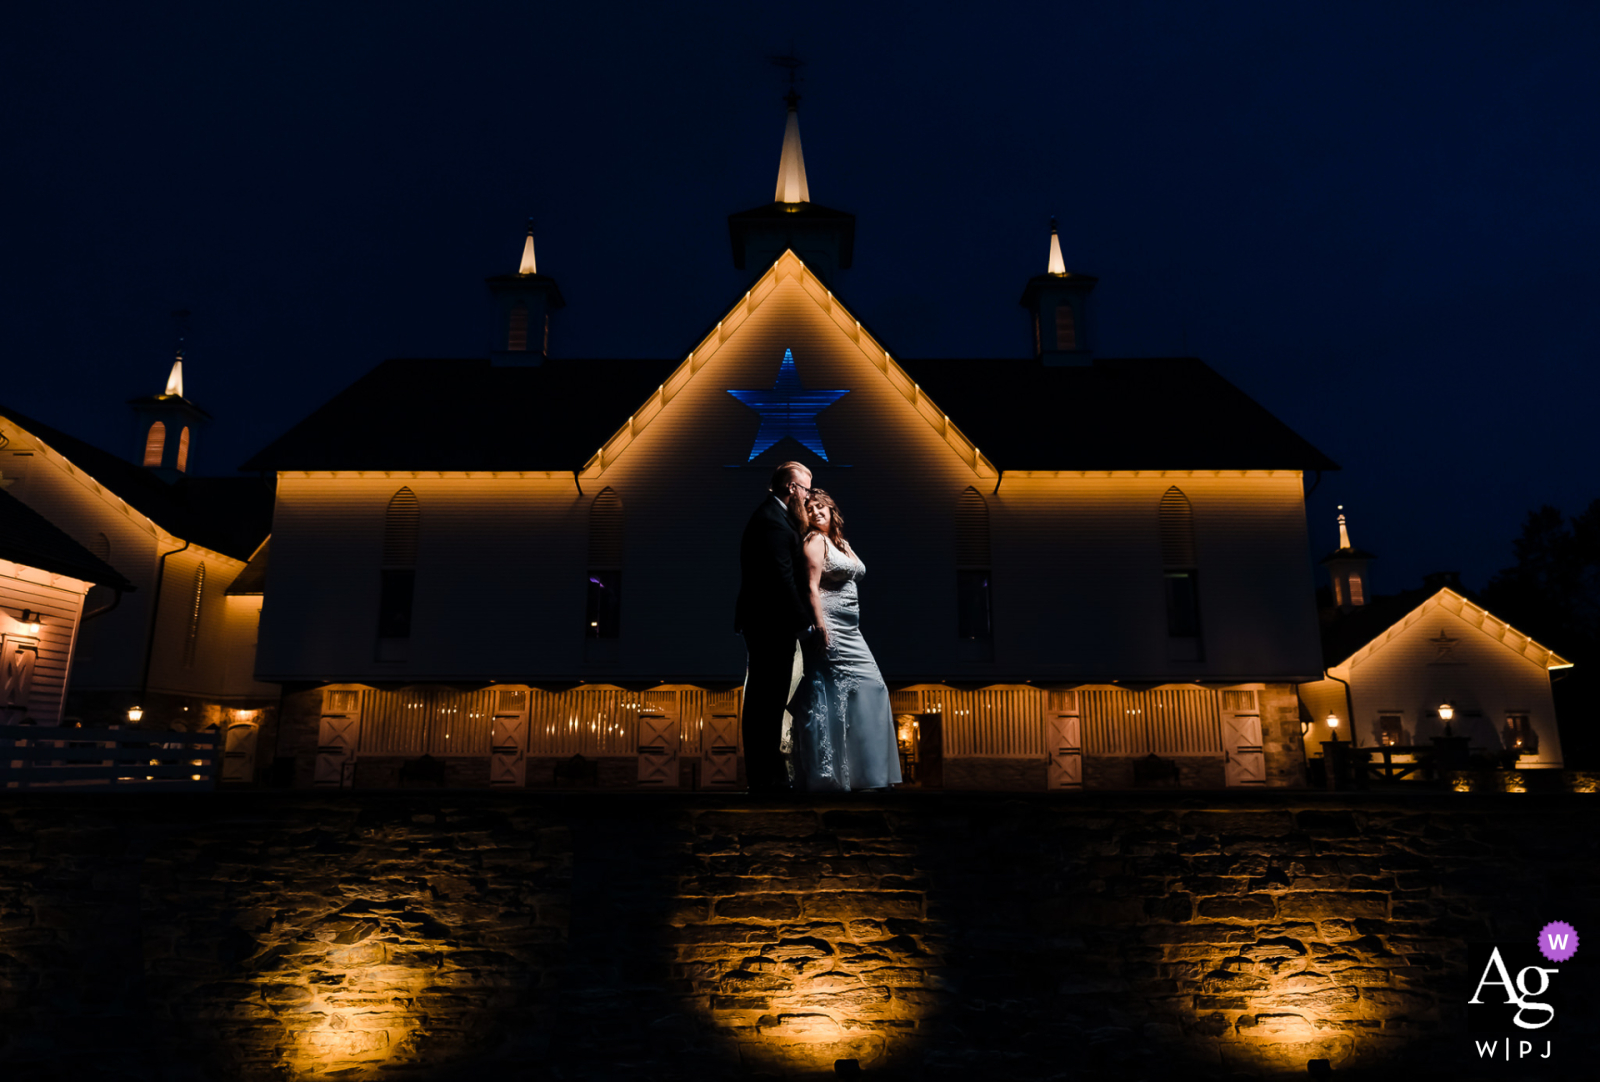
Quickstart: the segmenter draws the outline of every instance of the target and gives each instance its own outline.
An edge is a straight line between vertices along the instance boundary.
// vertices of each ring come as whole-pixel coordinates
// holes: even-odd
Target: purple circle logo
[[[1569,923],[1562,921],[1554,921],[1547,924],[1539,933],[1538,946],[1544,957],[1550,961],[1560,963],[1571,959],[1576,953],[1579,943],[1577,931]]]

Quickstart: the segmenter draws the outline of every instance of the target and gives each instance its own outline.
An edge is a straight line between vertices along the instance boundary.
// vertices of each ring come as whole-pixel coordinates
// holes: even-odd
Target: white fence
[[[0,725],[0,789],[32,789],[207,790],[214,788],[219,738],[216,732],[191,733],[136,729],[90,729],[7,725]]]

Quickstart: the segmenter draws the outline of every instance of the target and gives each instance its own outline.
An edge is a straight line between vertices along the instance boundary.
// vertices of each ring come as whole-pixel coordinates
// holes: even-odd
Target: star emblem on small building
[[[1460,639],[1449,637],[1445,629],[1441,629],[1439,636],[1428,640],[1436,646],[1437,650],[1435,660],[1442,660],[1447,658]]]
[[[786,349],[778,375],[771,389],[734,390],[729,388],[728,393],[760,415],[761,423],[747,461],[751,461],[786,437],[791,437],[825,461],[829,461],[817,425],[817,414],[848,393],[849,389],[827,390],[805,388],[801,383],[791,349]]]

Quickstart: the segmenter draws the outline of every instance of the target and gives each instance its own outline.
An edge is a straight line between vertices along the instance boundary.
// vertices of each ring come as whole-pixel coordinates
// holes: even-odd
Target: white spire
[[[537,274],[533,230],[532,225],[530,221],[518,273],[522,274]]]
[[[800,97],[791,91],[774,201],[784,203],[800,203],[809,202],[809,194],[798,125],[797,103]]]
[[[1338,520],[1340,540],[1340,549],[1351,549],[1352,547],[1348,533],[1346,522],[1346,518],[1343,513],[1343,505],[1339,505],[1339,511]]]
[[[1055,219],[1051,219],[1051,232],[1047,274],[1065,274],[1066,271],[1059,241]]]
[[[183,397],[183,382],[182,357],[181,352],[173,364],[163,394]]]

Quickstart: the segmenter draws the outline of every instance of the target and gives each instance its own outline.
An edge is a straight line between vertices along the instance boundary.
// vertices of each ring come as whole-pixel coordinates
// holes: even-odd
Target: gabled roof
[[[129,461],[0,404],[0,415],[27,431],[167,532],[222,554],[246,561],[270,529],[273,496],[269,489],[256,478],[183,476],[170,484]]]
[[[1003,470],[1276,469],[1335,470],[1338,465],[1204,362],[1194,358],[1106,358],[1087,366],[1047,366],[1037,360],[900,360],[901,365],[983,451],[985,457]]]
[[[933,405],[999,470],[1338,469],[1336,464],[1205,364],[1192,358],[1104,360],[1082,367],[1047,367],[1038,359],[892,361],[836,296],[789,251],[729,310],[728,321],[749,313],[777,273],[799,273],[815,296],[825,296],[831,317],[871,343],[883,371],[904,372],[905,392]],[[250,470],[572,471],[581,469],[634,419],[650,414],[658,390],[689,377],[691,361],[550,360],[533,367],[493,367],[488,360],[388,360],[365,375],[244,464]],[[721,321],[689,358],[718,340]]]
[[[572,471],[578,469],[674,370],[676,360],[592,360],[548,359],[534,367],[496,367],[487,359],[395,359],[379,364],[241,466],[244,470],[477,470]]]
[[[249,559],[246,566],[235,578],[224,593],[230,596],[263,595],[267,570],[270,558],[270,535]]]
[[[1547,669],[1569,668],[1574,664],[1497,617],[1463,594],[1447,587],[1436,589],[1425,587],[1375,599],[1372,603],[1335,616],[1321,630],[1325,665],[1330,668],[1361,659],[1381,648],[1394,635],[1424,618],[1430,608],[1441,608],[1454,615],[1516,652]]]
[[[0,557],[50,573],[64,575],[130,592],[136,588],[118,572],[14,496],[0,488]]]

